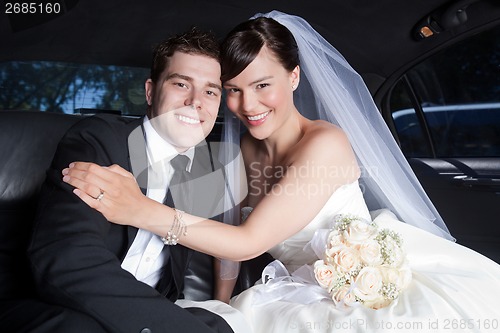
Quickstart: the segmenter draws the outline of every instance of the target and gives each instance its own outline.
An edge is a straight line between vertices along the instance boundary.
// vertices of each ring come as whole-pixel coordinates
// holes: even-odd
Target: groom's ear
[[[154,84],[153,82],[150,78],[146,80],[145,85],[145,95],[147,103],[149,107],[152,105],[153,94],[154,90]]]

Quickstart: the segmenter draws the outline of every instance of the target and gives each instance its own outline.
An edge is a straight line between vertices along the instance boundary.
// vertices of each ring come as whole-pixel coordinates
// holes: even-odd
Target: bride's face
[[[224,83],[224,87],[227,92],[227,106],[246,126],[253,137],[261,140],[267,138],[277,131],[286,121],[295,109],[293,102],[293,91],[298,81],[298,67],[291,72],[287,71],[275,57],[273,53],[266,48],[268,47],[263,47],[255,59],[236,77]]]

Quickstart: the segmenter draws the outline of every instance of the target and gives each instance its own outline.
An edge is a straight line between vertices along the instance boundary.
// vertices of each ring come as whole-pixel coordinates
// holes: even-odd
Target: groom
[[[101,165],[117,164],[133,173],[147,196],[161,202],[172,193],[176,199],[175,193],[166,190],[175,172],[187,172],[198,177],[207,174],[222,174],[210,157],[209,146],[201,143],[214,127],[222,92],[220,77],[219,45],[212,35],[193,29],[187,33],[173,37],[161,43],[154,52],[150,78],[146,82],[147,117],[138,120],[105,115],[91,117],[81,121],[66,134],[59,146],[43,187],[32,240],[28,252],[39,295],[45,301],[80,313],[99,323],[108,332],[233,332],[226,322],[217,315],[199,308],[183,309],[173,303],[182,291],[184,274],[192,252],[178,245],[165,246],[161,238],[146,231],[110,223],[99,213],[82,202],[62,180],[61,170],[74,161],[91,161]],[[212,180],[210,196],[193,187],[188,193],[178,193],[177,197],[188,195],[187,202],[198,202],[195,207],[181,207],[187,210],[203,207],[204,212],[195,212],[210,217],[220,212],[224,182]],[[176,170],[173,162],[180,153],[186,162],[181,171]],[[95,193],[95,199],[106,205],[106,192]]]

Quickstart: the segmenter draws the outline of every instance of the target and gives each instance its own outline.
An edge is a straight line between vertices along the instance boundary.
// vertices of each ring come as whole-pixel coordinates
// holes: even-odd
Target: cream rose
[[[375,299],[379,297],[379,290],[381,289],[383,280],[383,276],[381,272],[378,268],[372,267],[364,267],[355,278],[355,286],[354,291],[355,295],[364,301],[371,300]]]
[[[360,256],[361,260],[368,265],[378,265],[382,263],[381,247],[378,241],[374,240],[371,240],[359,245],[358,249]]]
[[[346,228],[343,233],[344,238],[351,244],[360,244],[375,235],[376,229],[374,226],[370,225],[368,221],[364,220],[353,220]]]
[[[346,273],[350,272],[359,266],[361,262],[360,260],[359,253],[356,249],[343,246],[338,247],[327,250],[327,254],[329,262],[338,268],[340,272]]]
[[[338,230],[331,231],[328,237],[328,247],[330,248],[334,248],[344,244],[343,240],[343,236],[340,234]]]
[[[387,268],[381,270],[383,275],[384,281],[387,283],[392,283],[400,290],[407,288],[412,279],[412,275],[411,270],[407,267],[399,269]]]
[[[339,288],[332,293],[332,299],[336,305],[338,305],[342,302],[347,306],[353,306],[356,301],[355,295],[353,294],[351,290],[351,286],[347,284]]]
[[[330,286],[335,279],[338,275],[334,267],[328,264],[326,264],[323,260],[319,260],[315,262],[314,267],[314,271],[315,277],[319,285],[324,288],[330,290]]]
[[[377,310],[384,307],[388,306],[391,302],[391,300],[386,299],[382,296],[380,296],[373,299],[365,301],[363,304],[364,304],[364,306]]]

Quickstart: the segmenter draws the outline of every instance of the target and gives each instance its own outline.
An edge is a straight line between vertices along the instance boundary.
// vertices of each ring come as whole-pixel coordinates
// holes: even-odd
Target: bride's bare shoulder
[[[350,144],[346,134],[341,128],[333,124],[326,121],[320,120],[309,121],[306,127],[304,133],[304,138],[305,144],[309,145],[313,145],[315,148],[319,145],[323,147],[327,145],[331,148],[350,148]]]
[[[339,168],[343,171],[337,175],[343,179],[337,179],[336,181],[343,184],[351,182],[359,177],[359,170],[353,150],[346,134],[341,128],[333,124],[323,121],[311,121],[306,125],[300,147],[297,147],[294,162],[301,164],[311,164],[310,161],[314,161],[313,165]]]

